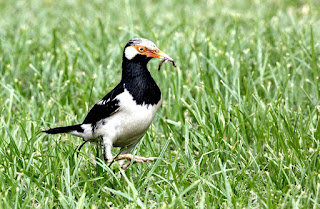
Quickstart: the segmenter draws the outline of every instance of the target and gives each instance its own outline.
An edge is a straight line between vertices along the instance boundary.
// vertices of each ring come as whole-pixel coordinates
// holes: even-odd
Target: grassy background
[[[320,1],[277,0],[193,1],[154,1],[148,0],[136,1],[68,0],[64,1],[40,0],[21,1],[0,1],[0,172],[0,208],[124,208],[181,208],[185,207],[208,208],[319,208],[320,188],[320,133],[319,126],[320,108],[319,104],[320,46]],[[144,37],[153,41],[166,53],[175,58],[178,67],[174,69],[170,64],[164,65],[160,74],[156,70],[160,60],[152,60],[148,67],[163,92],[163,104],[148,132],[136,150],[136,154],[144,156],[158,156],[159,160],[153,163],[135,164],[123,173],[115,163],[110,170],[104,161],[95,159],[95,147],[86,145],[77,159],[75,149],[81,143],[81,139],[69,136],[48,136],[38,132],[49,127],[74,124],[82,121],[90,107],[116,85],[120,80],[122,50],[127,41],[134,37]]]

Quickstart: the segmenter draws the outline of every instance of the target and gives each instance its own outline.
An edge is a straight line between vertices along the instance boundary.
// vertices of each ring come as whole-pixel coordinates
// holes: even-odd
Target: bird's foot
[[[148,157],[134,156],[131,154],[124,154],[120,155],[115,158],[109,159],[108,162],[112,162],[113,160],[117,161],[128,160],[126,163],[121,166],[121,168],[125,170],[130,165],[131,161],[138,163],[141,163],[151,161],[153,161],[157,158],[155,157]]]
[[[135,156],[131,154],[123,154],[121,155],[120,155],[115,159],[116,161],[124,159],[131,160],[131,161],[134,160],[134,162],[140,163],[150,161],[152,161],[156,159],[156,157],[147,157]]]

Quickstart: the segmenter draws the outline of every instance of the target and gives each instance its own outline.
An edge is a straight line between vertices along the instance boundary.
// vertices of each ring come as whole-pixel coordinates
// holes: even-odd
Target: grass
[[[319,1],[275,1],[244,0],[228,1],[221,0],[211,1],[116,1],[49,1],[32,0],[28,1],[0,1],[0,137],[0,208],[194,208],[320,208],[320,128],[319,80],[320,68],[320,6]],[[132,165],[125,171],[121,171],[115,163],[110,170],[102,159],[95,159],[95,147],[86,145],[77,159],[75,150],[82,140],[68,135],[52,136],[41,134],[40,130],[60,125],[69,125],[81,122],[92,105],[114,87],[120,80],[122,50],[127,41],[134,37],[144,37],[153,41],[166,53],[175,59],[178,66],[175,70],[170,64],[165,64],[159,74],[156,70],[160,60],[152,60],[148,67],[163,92],[163,104],[148,132],[134,152],[139,155],[160,157],[156,162]]]

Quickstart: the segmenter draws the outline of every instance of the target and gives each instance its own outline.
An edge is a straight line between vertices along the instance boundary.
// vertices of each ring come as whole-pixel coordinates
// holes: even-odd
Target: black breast
[[[130,62],[125,59],[123,63],[123,67],[122,78],[121,83],[125,84],[125,87],[133,97],[137,104],[142,105],[140,104],[152,105],[156,104],[160,101],[161,97],[161,92],[158,86],[152,77],[150,73],[147,68],[147,62],[144,63],[140,62]]]
[[[158,86],[150,74],[149,76],[140,76],[130,81],[125,83],[125,87],[133,97],[137,104],[141,105],[143,104],[150,105],[154,105],[158,103],[160,101],[161,97],[161,92]]]

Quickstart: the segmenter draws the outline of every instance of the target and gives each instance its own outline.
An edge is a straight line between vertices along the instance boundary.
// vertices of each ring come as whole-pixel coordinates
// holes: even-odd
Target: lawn
[[[260,0],[170,1],[138,0],[134,1],[34,0],[4,1],[0,2],[0,201],[0,208],[204,208],[320,208],[320,41],[320,2],[316,0],[276,0],[264,1]],[[148,66],[163,94],[163,104],[147,133],[135,150],[136,155],[159,157],[155,162],[132,165],[123,172],[116,163],[109,168],[102,156],[95,158],[96,146],[85,145],[78,157],[75,151],[82,142],[81,138],[65,135],[45,135],[39,131],[52,127],[81,123],[88,110],[120,81],[122,50],[128,40],[135,37],[143,37],[154,41],[160,49],[175,59],[178,68],[173,68],[171,64],[164,64],[160,72],[157,71],[160,60],[152,60]],[[114,147],[114,155],[120,150]]]

